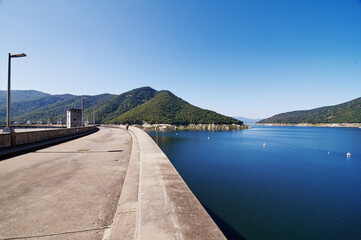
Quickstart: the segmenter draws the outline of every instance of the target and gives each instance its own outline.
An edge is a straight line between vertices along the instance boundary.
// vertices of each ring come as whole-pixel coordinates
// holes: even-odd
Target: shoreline
[[[179,126],[171,124],[145,124],[141,125],[133,125],[145,131],[230,131],[248,129],[252,128],[248,125],[244,124],[241,125],[237,124],[199,124],[179,125]]]
[[[291,124],[281,123],[254,123],[254,125],[265,126],[287,126],[306,127],[334,127],[353,128],[361,128],[361,123],[319,123],[315,124],[307,123]]]

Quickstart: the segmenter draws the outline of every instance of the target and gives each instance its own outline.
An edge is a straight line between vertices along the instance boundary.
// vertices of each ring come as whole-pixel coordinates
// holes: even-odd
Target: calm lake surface
[[[361,239],[361,129],[353,128],[319,128],[297,127],[255,127],[249,130],[225,132],[167,132],[149,133],[165,153],[201,203],[215,216],[223,231],[232,236],[232,229],[239,233],[238,237],[251,240],[266,239],[338,239],[357,240]],[[351,153],[351,157],[346,156],[347,151]]]

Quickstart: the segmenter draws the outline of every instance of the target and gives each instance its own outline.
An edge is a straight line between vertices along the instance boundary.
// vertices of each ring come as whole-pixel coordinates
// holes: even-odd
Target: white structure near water
[[[67,110],[67,128],[77,127],[81,127],[83,126],[82,121],[82,109],[76,109],[72,108]]]

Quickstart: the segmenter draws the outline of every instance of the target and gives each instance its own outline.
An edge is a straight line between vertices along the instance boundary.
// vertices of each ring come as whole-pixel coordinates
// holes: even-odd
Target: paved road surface
[[[27,237],[27,239],[91,239],[102,239],[103,233],[111,224],[116,210],[124,179],[128,166],[132,144],[131,136],[125,130],[107,128],[103,128],[99,131],[85,137],[34,152],[8,159],[0,162],[0,239],[23,239],[20,237]]]

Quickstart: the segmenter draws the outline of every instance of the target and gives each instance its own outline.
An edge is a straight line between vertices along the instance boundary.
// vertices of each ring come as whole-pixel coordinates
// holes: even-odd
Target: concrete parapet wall
[[[11,134],[9,133],[7,134],[0,134],[0,148],[6,147],[10,147],[11,145]]]
[[[130,130],[135,136],[139,146],[140,169],[139,180],[138,209],[138,220],[136,234],[136,239],[225,239],[224,235],[189,188],[167,157],[149,135],[139,128],[134,127],[130,127]]]
[[[0,134],[0,148],[8,147],[38,142],[68,136],[81,133],[87,132],[95,129],[95,126],[91,126],[89,127],[69,128],[57,129],[53,129],[38,131],[32,131],[16,133],[6,133]]]

